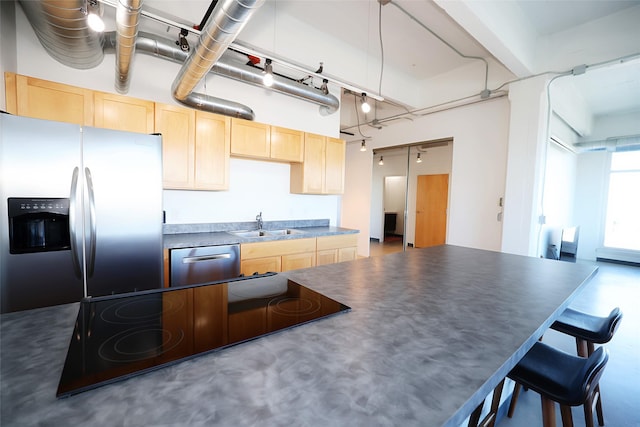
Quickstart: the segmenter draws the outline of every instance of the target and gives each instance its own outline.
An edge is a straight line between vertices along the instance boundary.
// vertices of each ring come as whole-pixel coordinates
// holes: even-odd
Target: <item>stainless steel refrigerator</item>
[[[87,296],[99,296],[161,287],[163,270],[162,241],[162,169],[161,136],[138,134],[0,114],[0,195],[1,199],[0,262],[1,312],[8,312],[73,302]]]

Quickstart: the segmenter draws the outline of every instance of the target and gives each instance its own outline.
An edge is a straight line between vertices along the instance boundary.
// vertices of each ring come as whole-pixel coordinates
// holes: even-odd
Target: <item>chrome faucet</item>
[[[256,217],[257,225],[258,226],[258,230],[262,230],[263,226],[262,213],[261,211]]]

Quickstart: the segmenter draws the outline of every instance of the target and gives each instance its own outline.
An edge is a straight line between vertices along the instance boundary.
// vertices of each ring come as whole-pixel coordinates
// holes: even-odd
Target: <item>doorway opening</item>
[[[419,176],[446,176],[446,187],[444,191],[444,222],[441,221],[442,229],[440,235],[444,237],[442,243],[446,241],[447,210],[449,191],[448,181],[451,173],[453,148],[453,139],[443,139],[374,149],[372,182],[370,243],[370,255],[375,256],[409,249],[422,244],[416,232],[422,233],[425,229],[424,224],[417,224],[418,210],[418,191],[419,183]]]

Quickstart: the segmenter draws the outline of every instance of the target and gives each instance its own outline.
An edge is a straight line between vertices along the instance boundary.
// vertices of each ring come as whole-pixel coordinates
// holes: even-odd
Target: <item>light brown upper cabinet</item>
[[[223,190],[228,188],[230,140],[230,119],[227,117],[171,105],[155,103],[155,131],[162,134],[163,144],[163,188],[168,189],[201,190]]]
[[[270,154],[270,127],[265,124],[237,118],[231,118],[231,136],[232,140],[231,147],[231,154],[239,156],[258,158],[269,158]]]
[[[5,73],[6,102],[8,112],[22,116],[71,123],[88,126],[94,126],[94,115],[93,92],[90,90],[68,85],[10,73]]]
[[[289,162],[301,162],[303,158],[304,133],[299,131],[236,118],[232,118],[231,143],[231,155],[252,158]]]
[[[231,126],[229,117],[201,111],[196,111],[195,152],[195,176],[194,189],[201,190],[225,190],[229,188],[229,180],[230,140]]]
[[[94,92],[94,123],[96,127],[125,131],[149,134],[154,133],[154,102],[143,100],[121,95],[99,92]]]
[[[304,140],[304,132],[280,127],[275,126],[271,126],[270,139],[271,143],[270,152],[270,159],[279,160],[289,162],[303,162]]]
[[[344,190],[345,142],[342,140],[309,133],[305,133],[303,164],[291,164],[290,189],[291,193],[312,194],[342,194]]]

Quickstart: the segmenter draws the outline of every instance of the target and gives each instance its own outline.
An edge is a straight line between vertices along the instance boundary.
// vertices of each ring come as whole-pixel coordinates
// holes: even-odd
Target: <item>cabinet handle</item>
[[[231,254],[227,253],[223,254],[209,255],[190,257],[186,257],[182,259],[182,263],[185,264],[193,263],[198,262],[214,260],[219,259],[226,259],[231,258]]]

